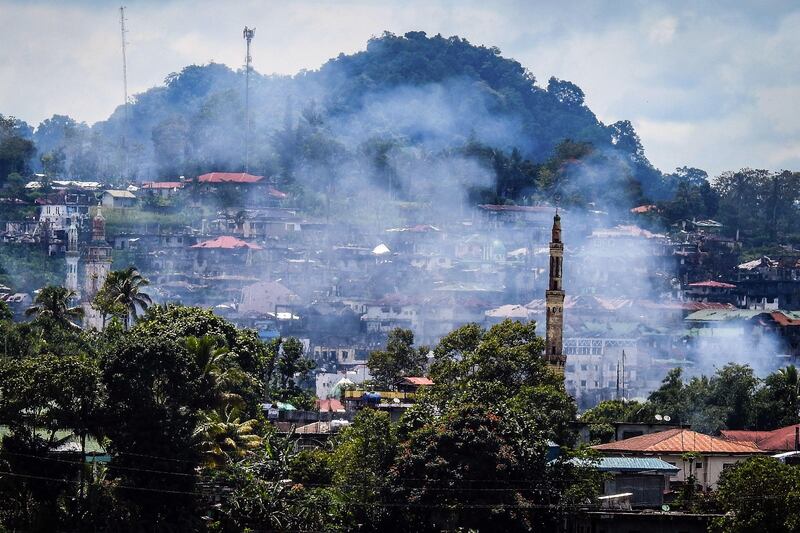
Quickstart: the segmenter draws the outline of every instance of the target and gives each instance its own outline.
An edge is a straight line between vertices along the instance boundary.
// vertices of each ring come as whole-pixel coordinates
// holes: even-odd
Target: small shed
[[[102,207],[111,208],[130,208],[135,207],[137,200],[136,196],[132,192],[125,190],[107,190],[102,193],[101,202]]]

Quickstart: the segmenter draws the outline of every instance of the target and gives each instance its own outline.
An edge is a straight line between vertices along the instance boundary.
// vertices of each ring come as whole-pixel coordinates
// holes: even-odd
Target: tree
[[[412,331],[408,329],[396,328],[389,332],[386,350],[371,352],[367,364],[374,379],[381,387],[388,388],[393,387],[401,377],[420,375],[424,372],[425,365],[427,361],[427,348],[414,348],[414,336]]]
[[[554,441],[569,447],[574,438],[571,425],[575,415],[575,403],[565,392],[562,379],[549,369],[542,357],[545,342],[535,335],[535,325],[506,321],[487,330],[471,323],[446,335],[435,349],[431,375],[435,384],[419,396],[415,405],[404,414],[398,427],[399,449],[391,485],[396,488],[391,501],[402,500],[412,509],[392,518],[404,524],[429,523],[440,529],[466,529],[543,530],[556,527],[559,516],[546,510],[549,504],[586,494],[586,471],[573,468],[563,461],[550,465],[547,458],[549,442]]]
[[[263,439],[255,432],[259,422],[255,419],[241,420],[241,410],[229,404],[208,411],[201,414],[199,423],[195,431],[194,435],[203,456],[206,467],[214,468],[219,467],[230,461],[241,459],[248,453],[260,447]]]
[[[797,368],[792,364],[767,376],[764,381],[764,386],[758,390],[754,399],[755,409],[755,424],[758,429],[770,430],[798,423],[800,419],[800,381]]]
[[[333,481],[342,497],[346,514],[346,524],[368,524],[370,529],[379,530],[389,525],[386,521],[389,515],[385,507],[380,505],[384,500],[389,483],[389,471],[394,463],[397,443],[388,413],[370,409],[366,409],[359,412],[351,425],[341,432],[337,439],[335,450],[332,456],[333,473]]]
[[[729,533],[764,531],[800,532],[800,500],[797,496],[800,492],[800,470],[795,466],[787,465],[769,457],[756,456],[738,464],[729,470],[723,472],[716,495],[718,503],[725,514],[721,517],[715,519],[711,530]]]
[[[74,321],[82,319],[84,311],[81,307],[72,305],[72,301],[76,300],[76,293],[61,286],[48,286],[41,289],[34,299],[34,304],[25,311],[26,316],[34,316],[38,318],[48,318],[63,326],[78,328]]]
[[[172,528],[195,530],[199,520],[195,498],[196,468],[200,462],[200,455],[195,446],[194,434],[198,424],[200,411],[211,407],[206,396],[200,393],[200,370],[185,347],[174,339],[153,337],[134,331],[119,339],[104,355],[102,361],[103,381],[108,392],[108,399],[105,413],[107,434],[110,440],[108,450],[112,456],[110,470],[121,486],[139,487],[145,490],[130,491],[120,488],[116,492],[144,527],[154,531]]]
[[[4,184],[6,179],[11,173],[27,174],[29,169],[29,163],[36,151],[34,143],[26,137],[24,129],[25,124],[13,117],[0,115],[0,185]]]
[[[99,414],[103,395],[97,362],[84,356],[75,355],[61,356],[46,354],[24,359],[3,359],[0,363],[0,422],[11,431],[3,438],[0,462],[15,477],[9,477],[0,488],[5,498],[20,504],[12,521],[3,520],[7,526],[19,521],[19,527],[36,527],[42,530],[56,529],[65,516],[58,506],[60,498],[82,498],[84,494],[84,481],[87,471],[80,463],[84,462],[87,436],[93,436],[99,440],[102,426]],[[64,454],[55,455],[55,451],[69,442],[73,442],[75,437],[81,453],[76,462],[64,461]],[[38,478],[73,481],[76,477],[80,479],[79,494],[69,482],[41,482]],[[37,504],[31,507],[23,503],[28,496]],[[9,502],[4,502],[0,507],[7,509]]]
[[[133,265],[126,269],[110,272],[95,299],[95,304],[102,312],[112,314],[121,312],[125,329],[129,329],[131,317],[136,319],[140,310],[145,311],[152,303],[150,296],[140,290],[149,284],[149,280],[143,277]]]
[[[615,437],[615,428],[614,423],[621,422],[627,423],[650,422],[655,420],[655,406],[650,403],[641,403],[637,401],[607,400],[601,402],[594,407],[586,411],[580,416],[579,421],[589,425],[590,439],[602,443],[610,442]]]
[[[301,386],[308,378],[310,371],[316,366],[313,361],[305,357],[303,344],[296,338],[282,339],[278,338],[270,346],[271,358],[272,362],[267,373],[268,385],[268,397],[275,400],[287,402],[301,409],[311,409],[314,401],[313,395],[305,391]]]

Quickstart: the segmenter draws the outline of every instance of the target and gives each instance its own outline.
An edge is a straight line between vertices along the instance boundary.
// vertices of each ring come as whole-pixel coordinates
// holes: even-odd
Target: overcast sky
[[[302,69],[312,70],[341,52],[350,53],[363,49],[370,37],[388,30],[397,33],[415,30],[465,37],[473,43],[497,47],[532,71],[543,86],[551,75],[575,82],[586,92],[588,106],[606,123],[629,118],[639,132],[650,160],[663,171],[686,165],[704,168],[711,174],[742,167],[800,169],[800,2],[784,1],[732,2],[630,1],[435,1],[273,1],[127,1],[129,91],[134,94],[162,82],[166,75],[192,63],[223,62],[235,68],[243,64],[244,48],[241,32],[244,24],[257,29],[253,45],[253,65],[258,72],[292,74]],[[106,118],[123,99],[118,3],[102,1],[0,1],[0,113],[14,115],[34,125],[57,112],[90,123]]]

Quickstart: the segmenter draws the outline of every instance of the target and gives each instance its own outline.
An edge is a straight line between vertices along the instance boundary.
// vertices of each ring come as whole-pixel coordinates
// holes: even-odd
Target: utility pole
[[[120,15],[120,24],[121,34],[122,56],[123,77],[124,99],[124,118],[122,139],[123,159],[123,178],[127,177],[128,172],[127,168],[128,164],[128,159],[126,139],[128,131],[129,113],[129,103],[127,79],[126,38],[125,15],[125,6],[119,7]]]
[[[249,28],[245,25],[243,32],[243,37],[246,41],[246,68],[245,77],[246,81],[245,102],[245,112],[246,116],[245,133],[245,160],[244,162],[245,172],[249,172],[249,142],[250,126],[249,91],[249,82],[252,58],[250,50],[251,46],[251,42],[255,33],[255,28]]]

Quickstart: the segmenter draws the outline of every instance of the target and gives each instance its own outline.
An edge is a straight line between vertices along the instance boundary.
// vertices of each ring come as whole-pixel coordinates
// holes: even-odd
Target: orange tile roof
[[[747,443],[752,444],[765,451],[775,452],[782,451],[795,451],[795,433],[800,424],[796,425],[792,425],[770,431],[746,431],[726,430],[721,432],[725,439],[742,443]]]
[[[408,384],[420,386],[430,386],[435,383],[427,377],[419,377],[415,376],[413,377],[403,377],[403,381]]]
[[[343,404],[337,399],[324,399],[322,400],[317,400],[316,404],[318,411],[323,412],[344,412],[345,408]]]
[[[693,452],[697,453],[752,454],[763,453],[754,443],[729,441],[685,429],[674,429],[665,431],[644,435],[609,443],[593,446],[593,449],[603,452],[632,453],[679,453]]]

